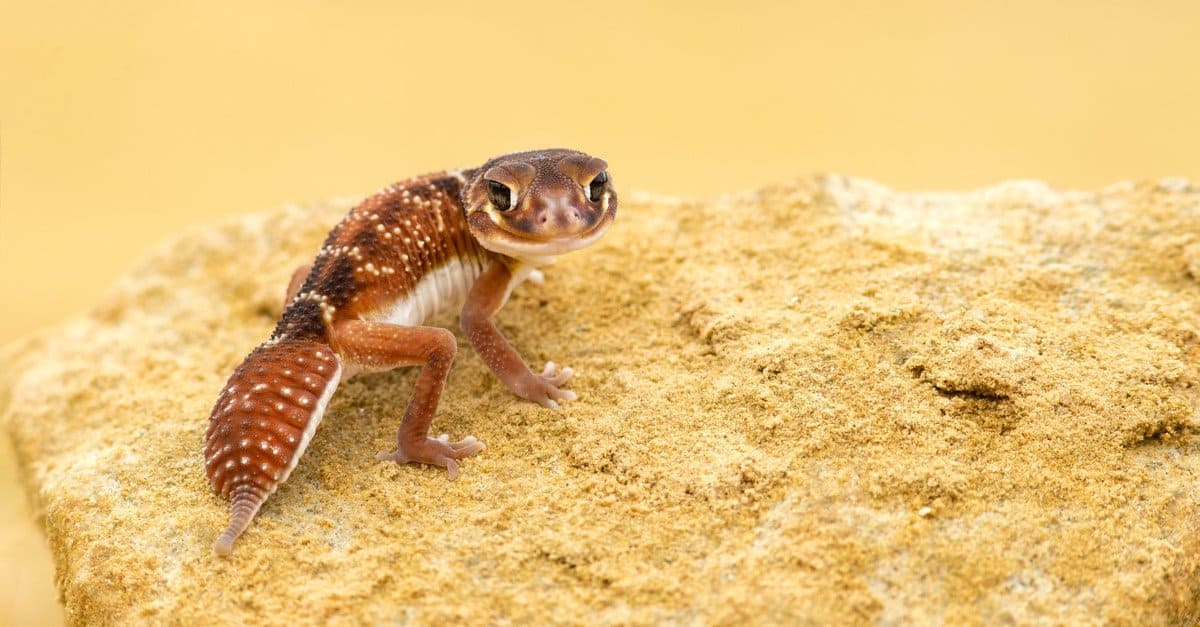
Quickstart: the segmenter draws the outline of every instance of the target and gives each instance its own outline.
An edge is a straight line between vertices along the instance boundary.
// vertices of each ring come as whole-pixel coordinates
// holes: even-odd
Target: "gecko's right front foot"
[[[450,442],[447,433],[437,438],[426,437],[422,439],[402,440],[394,451],[377,453],[376,459],[383,461],[393,461],[397,463],[419,463],[445,467],[448,472],[448,480],[455,480],[459,474],[457,460],[476,455],[487,448],[483,442],[473,436],[469,436],[457,442]]]

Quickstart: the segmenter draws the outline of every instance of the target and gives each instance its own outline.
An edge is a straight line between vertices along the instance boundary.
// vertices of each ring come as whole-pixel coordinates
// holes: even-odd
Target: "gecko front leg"
[[[573,375],[572,368],[557,369],[553,362],[549,362],[541,374],[535,374],[496,327],[492,317],[506,302],[514,282],[514,274],[507,264],[495,259],[475,281],[470,290],[460,318],[461,327],[475,351],[497,378],[518,396],[550,408],[558,408],[558,401],[571,401],[577,398],[575,392],[562,388]]]
[[[379,322],[348,320],[334,324],[332,342],[346,361],[361,371],[381,371],[403,366],[423,365],[398,429],[396,448],[390,452],[381,452],[376,459],[406,463],[413,462],[446,467],[450,481],[458,477],[458,460],[475,455],[485,449],[484,443],[471,436],[457,442],[449,442],[447,438],[428,437],[429,427],[437,408],[457,347],[453,334],[446,329],[435,327],[411,327]]]

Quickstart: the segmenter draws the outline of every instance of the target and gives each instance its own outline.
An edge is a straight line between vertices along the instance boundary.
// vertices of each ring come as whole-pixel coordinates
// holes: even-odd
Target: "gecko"
[[[509,154],[491,159],[478,168],[427,174],[392,185],[359,203],[332,229],[312,264],[296,269],[288,286],[285,307],[269,339],[253,350],[229,378],[213,406],[205,438],[205,469],[211,484],[230,504],[230,523],[213,544],[215,554],[226,557],[263,505],[293,471],[312,438],[339,383],[359,374],[420,365],[412,394],[400,420],[395,449],[377,454],[377,460],[445,467],[450,481],[459,475],[459,461],[484,451],[484,443],[472,435],[458,441],[428,435],[457,347],[452,331],[423,324],[438,313],[460,308],[460,326],[470,346],[491,371],[515,395],[553,409],[577,396],[566,385],[574,371],[550,362],[539,372],[532,370],[496,326],[494,318],[519,283],[544,279],[541,270],[558,256],[591,245],[604,235],[616,217],[617,197],[604,160],[574,150],[550,149]]]

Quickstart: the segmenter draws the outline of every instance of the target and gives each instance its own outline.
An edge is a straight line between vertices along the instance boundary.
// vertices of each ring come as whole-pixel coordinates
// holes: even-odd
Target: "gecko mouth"
[[[537,239],[524,234],[511,231],[496,223],[498,237],[480,238],[480,244],[491,251],[518,258],[525,256],[552,256],[562,254],[586,247],[600,238],[612,223],[611,213],[599,220],[589,229],[580,233],[548,239]]]
[[[532,244],[544,243],[549,244],[561,244],[565,245],[575,241],[585,240],[591,237],[599,230],[605,227],[609,221],[606,217],[595,221],[596,222],[584,230],[577,233],[546,238],[540,238],[529,235],[528,233],[510,230],[505,225],[500,225],[501,230],[506,234],[517,240]]]

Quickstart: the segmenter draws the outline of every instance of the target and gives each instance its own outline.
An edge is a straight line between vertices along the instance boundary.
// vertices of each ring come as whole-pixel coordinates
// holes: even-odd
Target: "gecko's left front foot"
[[[376,457],[379,461],[393,461],[397,463],[419,463],[445,467],[448,472],[448,480],[455,480],[459,474],[457,460],[476,455],[486,448],[483,442],[473,436],[469,436],[457,442],[450,442],[447,433],[437,438],[424,437],[420,439],[401,440],[396,449],[390,452],[379,452]]]
[[[563,387],[575,372],[567,366],[558,371],[554,362],[548,362],[540,376],[529,372],[530,377],[513,385],[513,391],[521,397],[538,403],[548,408],[554,409],[558,408],[558,401],[573,401],[578,398],[575,392]]]

